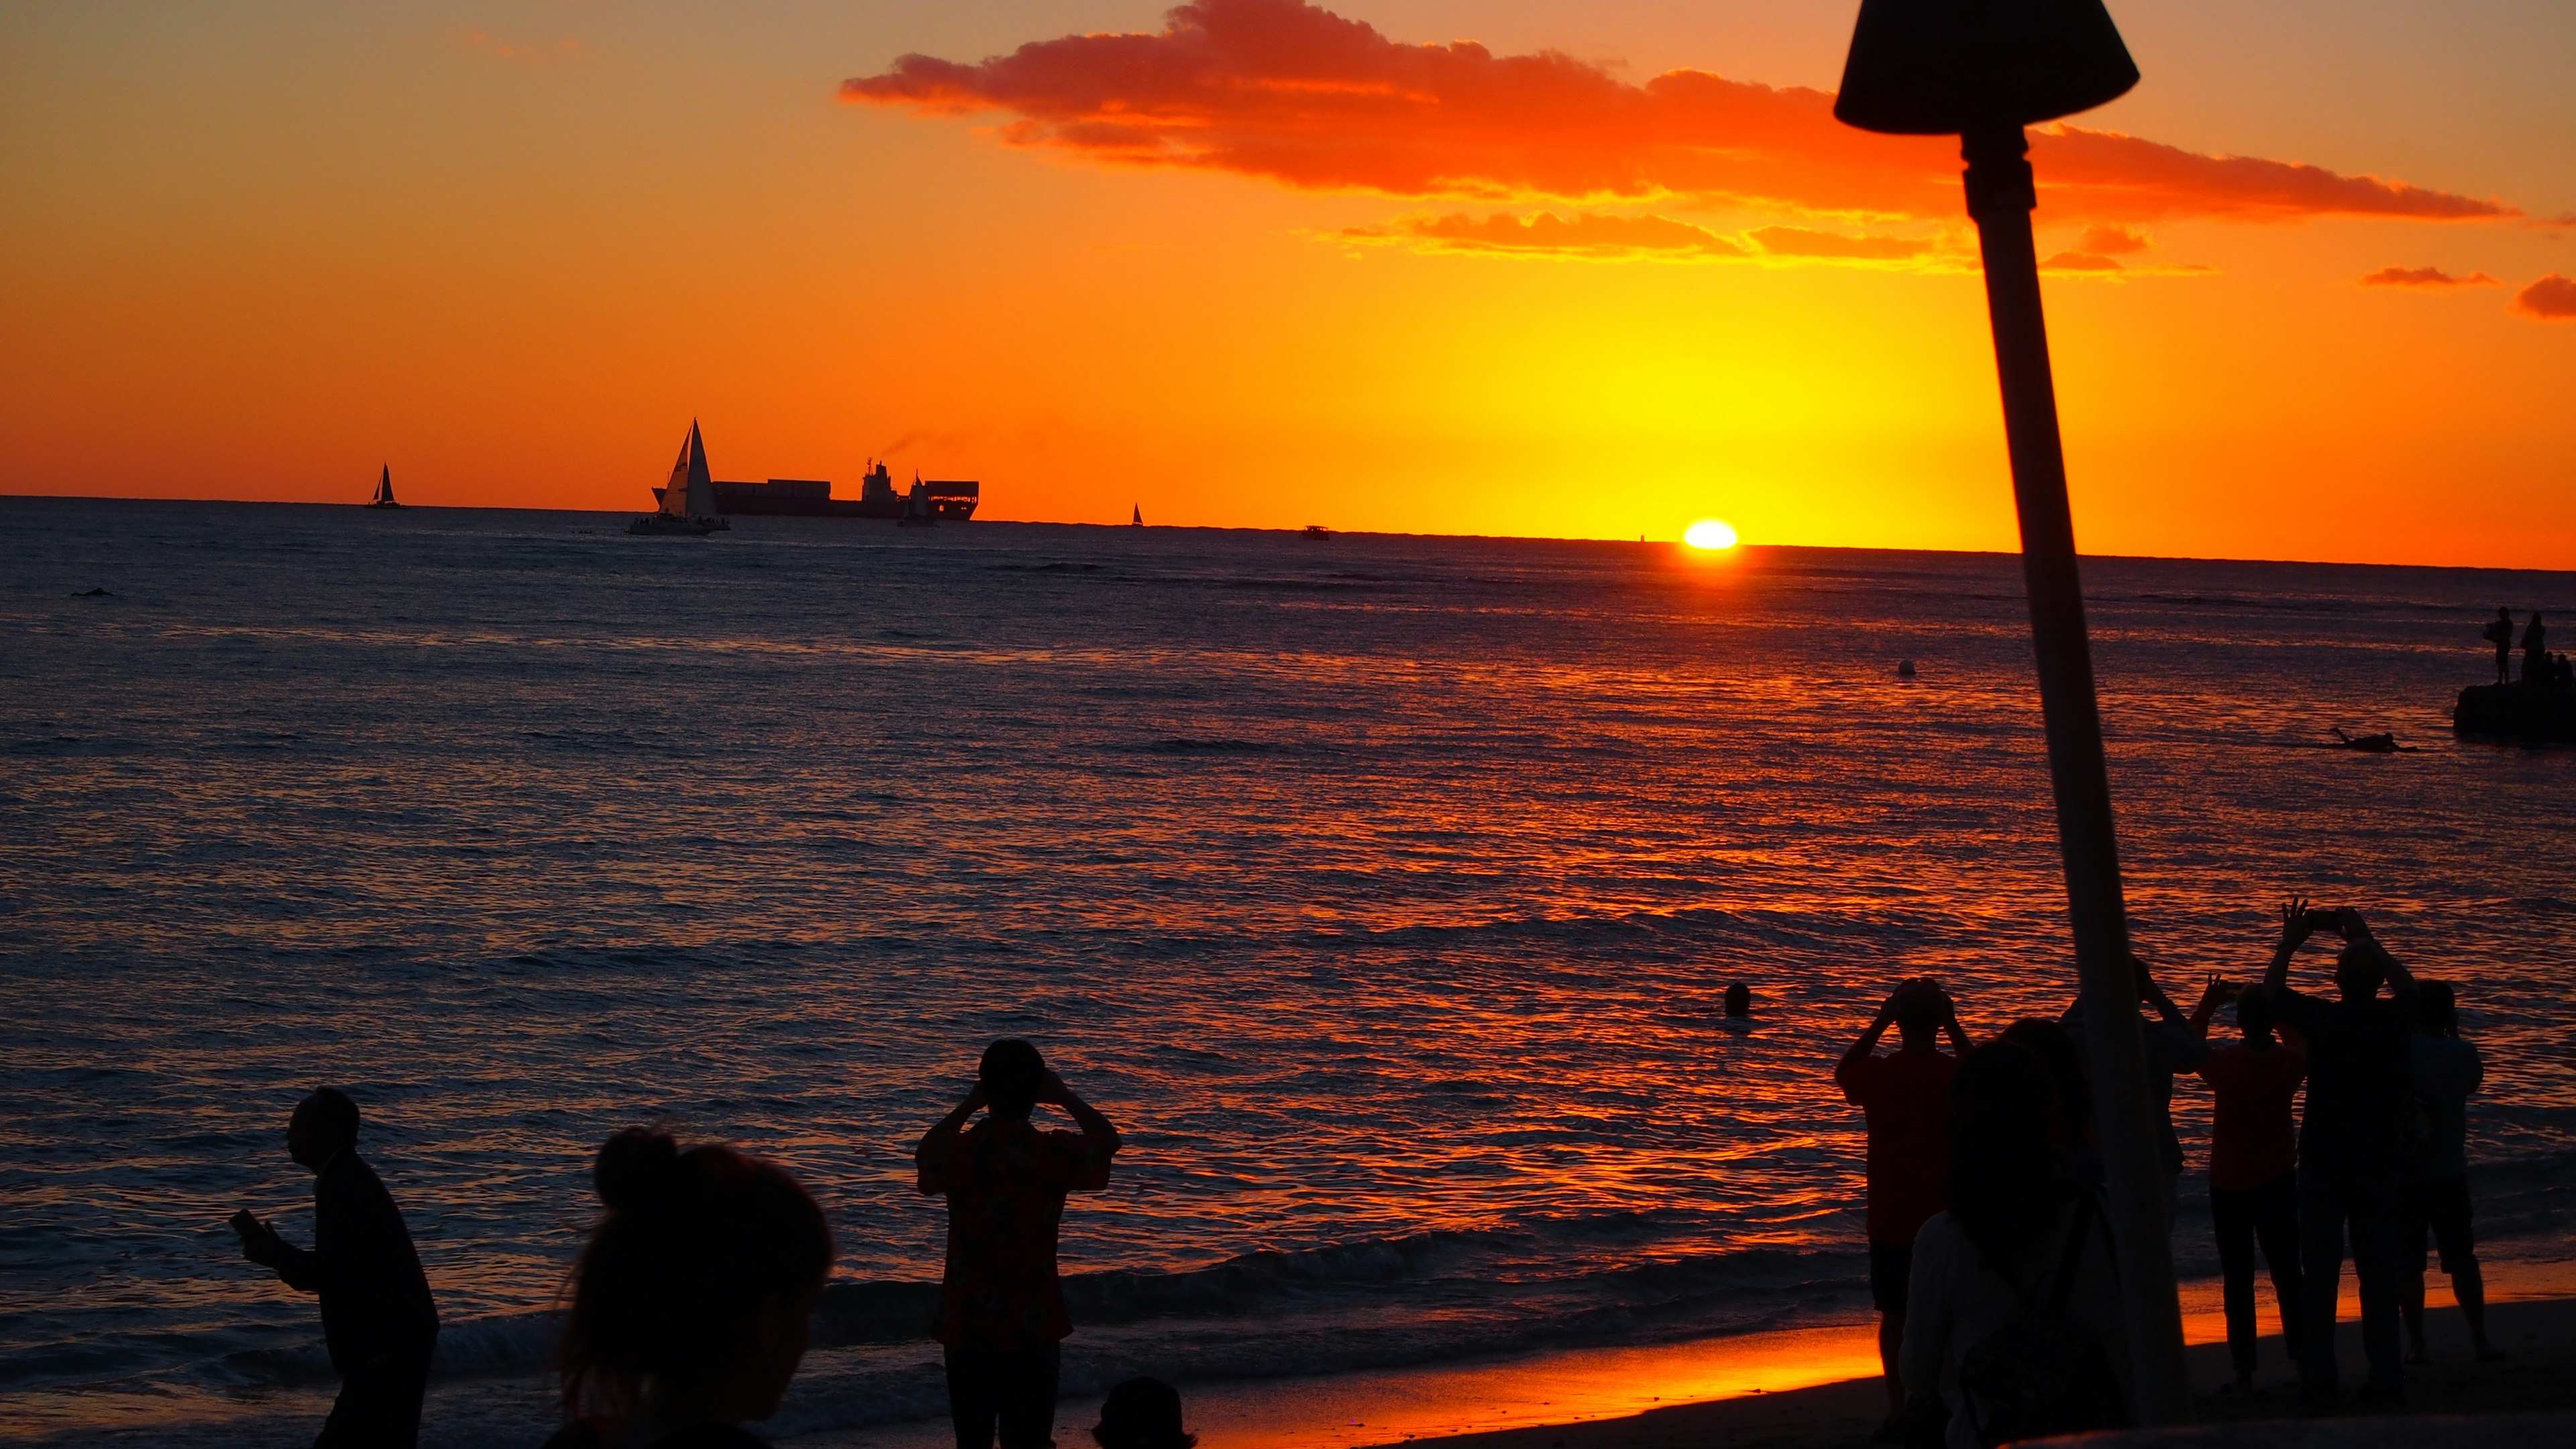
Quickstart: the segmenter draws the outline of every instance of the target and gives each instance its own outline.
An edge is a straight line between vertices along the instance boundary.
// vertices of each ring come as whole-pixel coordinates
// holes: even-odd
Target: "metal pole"
[[[1978,227],[2007,430],[2045,725],[2084,1010],[2085,1040],[2123,1299],[2138,1422],[2152,1427],[2187,1422],[2190,1405],[2157,1132],[2152,1122],[2116,846],[2030,221],[2035,195],[2023,129],[2014,125],[1967,131],[1962,140],[1968,207]]]

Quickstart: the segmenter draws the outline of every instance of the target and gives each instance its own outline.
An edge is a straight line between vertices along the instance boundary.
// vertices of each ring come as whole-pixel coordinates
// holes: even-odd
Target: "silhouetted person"
[[[329,1359],[341,1378],[341,1390],[316,1442],[316,1449],[406,1449],[417,1442],[428,1373],[438,1329],[432,1295],[401,1215],[385,1186],[355,1150],[361,1117],[353,1100],[335,1089],[321,1088],[304,1097],[291,1115],[286,1137],[290,1159],[316,1173],[313,1247],[294,1248],[245,1208],[231,1219],[246,1259],[274,1269],[288,1286],[317,1295]]]
[[[979,1062],[979,1081],[959,1105],[924,1135],[915,1151],[919,1191],[948,1197],[948,1240],[937,1337],[943,1346],[953,1424],[959,1449],[993,1449],[998,1431],[1000,1449],[1050,1449],[1062,1341],[1071,1331],[1058,1274],[1058,1229],[1068,1192],[1103,1189],[1121,1138],[1108,1120],[1073,1093],[1026,1040],[1006,1039],[991,1044]],[[1040,1102],[1063,1108],[1082,1131],[1040,1131],[1028,1119]],[[964,1127],[979,1109],[987,1114],[971,1130]]]
[[[2214,1097],[2209,1168],[2209,1199],[2221,1266],[2227,1338],[2239,1393],[2252,1389],[2258,1336],[2254,1274],[2257,1247],[2271,1278],[2286,1351],[2294,1365],[2298,1362],[2303,1318],[2299,1240],[2295,1100],[2308,1068],[2305,1048],[2296,1040],[2275,1041],[2272,1002],[2267,993],[2252,990],[2234,998],[2241,1043],[2210,1050],[2196,1069]],[[2191,1021],[2200,1030],[2228,994],[2215,975]]]
[[[1751,993],[1744,983],[1739,982],[1728,984],[1723,993],[1724,1014],[1730,1018],[1749,1018],[1751,1014]]]
[[[2548,683],[2552,674],[2546,648],[2547,633],[2541,614],[2535,611],[2523,634],[2522,643],[2524,662],[2524,683],[2536,686]]]
[[[2302,1397],[2313,1404],[2331,1398],[2336,1388],[2335,1317],[2347,1232],[2360,1294],[2363,1344],[2369,1365],[2368,1399],[2392,1406],[2402,1400],[2399,1324],[2402,1275],[2401,1142],[2410,1094],[2415,984],[2407,969],[2375,941],[2358,911],[2312,910],[2296,899],[2283,909],[2284,930],[2264,982],[2276,1019],[2301,1033],[2310,1056],[2298,1171],[2303,1305],[2301,1344]],[[2316,930],[2339,932],[2345,941],[2335,969],[2339,999],[2306,996],[2287,987],[2288,965],[2299,946]],[[2393,988],[2393,1000],[2377,996],[2383,981]]]
[[[1185,1431],[1181,1398],[1172,1386],[1156,1378],[1142,1376],[1125,1380],[1112,1388],[1103,1403],[1100,1420],[1090,1433],[1100,1449],[1193,1449],[1198,1437]]]
[[[2186,1163],[2171,1117],[2171,1097],[2175,1077],[2195,1070],[2206,1050],[2202,1036],[2155,982],[2144,961],[2131,956],[2132,977],[2139,1002],[2151,1009],[2152,1019],[2140,1024],[2148,1071],[2147,1083],[2154,1112],[2160,1162],[2164,1166],[2163,1203],[2168,1231],[2172,1227],[2177,1208],[2179,1179]],[[2083,1005],[2080,998],[2059,1019],[2080,1052],[2083,1042]]]
[[[2056,1094],[2055,1144],[2071,1183],[2099,1187],[2105,1179],[2095,1141],[2090,1089],[2083,1058],[2070,1035],[2058,1021],[2041,1018],[2024,1018],[2013,1023],[1996,1037],[2030,1050],[2049,1071]]]
[[[558,1352],[566,1426],[546,1442],[549,1449],[756,1449],[764,1442],[738,1426],[773,1416],[807,1349],[810,1316],[822,1294],[835,1251],[820,1207],[785,1170],[721,1145],[703,1144],[682,1151],[668,1134],[632,1127],[607,1139],[594,1158],[593,1183],[605,1209],[573,1271],[573,1297]]]
[[[2495,662],[2498,684],[2511,683],[2511,658],[2514,642],[2515,628],[2510,608],[2500,606],[2495,620],[2488,624],[2482,636],[2494,646]]]
[[[1882,1319],[1878,1337],[1890,1406],[1889,1433],[1904,1409],[1905,1389],[1898,1362],[1906,1326],[1913,1246],[1918,1229],[1944,1206],[1948,1156],[1948,1102],[1959,1059],[1938,1050],[1945,1031],[1957,1053],[1966,1054],[1970,1045],[1950,999],[1930,977],[1903,981],[1885,1001],[1837,1066],[1836,1081],[1848,1101],[1864,1109],[1867,1134],[1867,1232],[1872,1299]],[[1884,1057],[1873,1053],[1890,1024],[1897,1026],[1901,1049]]]
[[[2475,1356],[2482,1362],[2503,1358],[2487,1337],[2482,1273],[2474,1249],[2471,1203],[2466,1184],[2466,1103],[2482,1084],[2482,1063],[2475,1047],[2458,1035],[2455,999],[2448,983],[2420,982],[2416,1006],[2419,1030],[2411,1044],[2411,1085],[2424,1111],[2426,1132],[2404,1176],[2404,1253],[2408,1259],[2404,1312],[2413,1362],[2430,1362],[2424,1338],[2425,1254],[2428,1236],[2439,1244],[2439,1261],[2471,1333]]]
[[[1947,1449],[1976,1449],[2013,1439],[2113,1427],[2128,1421],[2128,1358],[2116,1267],[2097,1189],[2069,1179],[2058,1147],[2069,1112],[2055,1090],[2055,1073],[2030,1049],[2001,1038],[1967,1053],[1957,1069],[1948,1137],[1947,1208],[1927,1221],[1914,1242],[1908,1319],[1901,1350],[1902,1377],[1912,1403],[1908,1418],[1947,1407]],[[2034,1317],[2051,1321],[2036,1355],[2026,1337]]]

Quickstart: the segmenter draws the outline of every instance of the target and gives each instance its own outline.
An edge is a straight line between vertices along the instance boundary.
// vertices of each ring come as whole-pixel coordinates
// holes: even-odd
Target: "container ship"
[[[972,518],[980,500],[980,483],[975,480],[922,480],[916,475],[908,490],[898,490],[884,461],[872,460],[871,470],[864,476],[858,499],[835,499],[830,481],[774,478],[758,482],[713,480],[715,512],[723,515],[834,517],[927,521],[964,521]],[[668,490],[654,488],[657,504]]]

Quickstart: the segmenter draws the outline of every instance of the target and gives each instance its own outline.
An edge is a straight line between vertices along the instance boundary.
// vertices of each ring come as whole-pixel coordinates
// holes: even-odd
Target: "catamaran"
[[[403,506],[395,498],[390,482],[389,464],[383,465],[378,485],[371,500],[365,507],[376,509],[395,509]]]
[[[730,529],[730,523],[718,513],[714,487],[698,423],[694,418],[665,488],[660,491],[660,509],[635,519],[628,530],[630,534],[697,536]]]

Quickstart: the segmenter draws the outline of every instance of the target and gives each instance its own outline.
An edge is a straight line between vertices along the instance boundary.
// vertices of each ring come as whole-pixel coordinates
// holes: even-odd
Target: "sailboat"
[[[1144,526],[1142,521],[1140,505],[1131,505],[1133,512],[1131,526],[1140,528]]]
[[[665,488],[661,490],[659,511],[635,519],[627,530],[634,535],[702,536],[715,531],[729,531],[730,523],[717,512],[714,487],[698,422],[694,418]]]
[[[383,466],[378,484],[371,500],[365,507],[373,509],[395,509],[403,506],[395,498],[390,482],[389,464]]]

